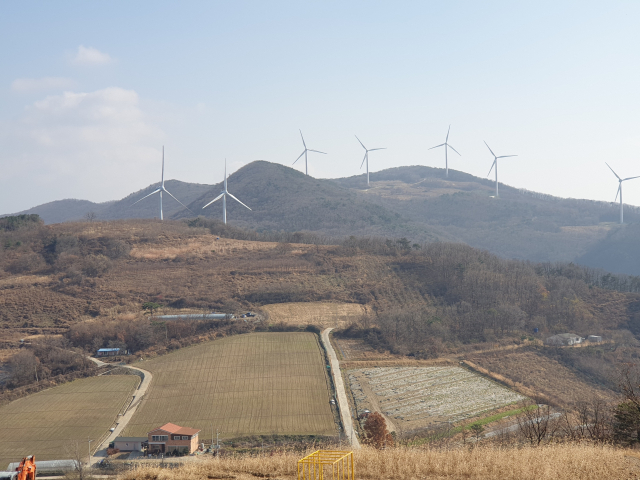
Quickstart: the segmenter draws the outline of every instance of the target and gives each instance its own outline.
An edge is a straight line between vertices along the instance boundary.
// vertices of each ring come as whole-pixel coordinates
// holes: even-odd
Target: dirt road
[[[91,465],[94,465],[107,457],[107,450],[109,443],[113,442],[127,425],[138,407],[152,380],[152,374],[145,370],[127,365],[123,367],[138,371],[143,374],[142,380],[134,394],[131,403],[123,415],[119,417],[115,429],[101,444],[91,459]]]
[[[353,449],[361,448],[360,446],[357,434],[353,427],[352,418],[347,396],[345,390],[338,359],[329,338],[329,334],[333,328],[327,328],[322,332],[321,337],[322,342],[328,354],[331,368],[332,375],[336,392],[337,401],[345,434]]]

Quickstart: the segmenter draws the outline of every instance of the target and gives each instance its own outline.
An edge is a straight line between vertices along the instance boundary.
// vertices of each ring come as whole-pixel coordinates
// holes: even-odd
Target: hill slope
[[[256,161],[240,169],[229,177],[229,191],[252,209],[248,210],[229,198],[227,204],[229,224],[261,231],[311,231],[334,238],[355,235],[378,236],[394,238],[406,237],[413,242],[441,240],[466,243],[504,257],[536,261],[576,262],[620,273],[640,275],[640,264],[633,259],[640,258],[640,243],[633,241],[636,226],[640,221],[640,208],[625,206],[627,225],[617,225],[618,207],[606,202],[558,198],[501,185],[500,198],[494,198],[494,184],[488,180],[450,169],[450,178],[445,180],[443,169],[418,166],[397,167],[371,174],[371,186],[367,188],[364,175],[331,180],[312,178],[284,165]],[[119,201],[100,204],[77,200],[66,200],[42,205],[24,212],[40,214],[47,223],[80,219],[91,209],[100,219],[156,218],[158,214],[158,199],[155,195],[132,207],[135,201],[158,187],[154,184]],[[222,185],[192,184],[171,180],[166,187],[192,211],[186,210],[171,198],[164,198],[165,218],[184,218],[198,215],[222,219],[222,201],[217,202],[203,210],[203,206],[220,193]]]

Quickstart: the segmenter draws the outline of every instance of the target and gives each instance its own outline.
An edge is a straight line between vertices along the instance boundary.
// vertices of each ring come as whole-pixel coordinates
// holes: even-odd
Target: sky
[[[406,165],[444,166],[444,151],[427,149],[443,142],[451,124],[450,142],[462,155],[450,154],[449,167],[485,178],[493,160],[483,141],[498,155],[519,155],[500,162],[500,183],[558,196],[613,201],[619,184],[605,161],[623,178],[640,175],[640,28],[640,2],[542,1],[521,2],[433,1],[191,1],[27,2],[0,2],[0,213],[17,212],[55,199],[78,198],[99,202],[121,198],[160,180],[162,145],[165,149],[165,178],[211,184],[222,182],[225,157],[232,172],[258,158],[290,166],[303,150],[299,128],[310,148],[328,152],[309,156],[309,173],[315,177],[332,178],[358,175],[364,152],[355,135],[369,148],[387,147],[370,155],[370,171]],[[624,182],[624,202],[640,206],[640,179]],[[293,168],[305,169],[302,159]]]

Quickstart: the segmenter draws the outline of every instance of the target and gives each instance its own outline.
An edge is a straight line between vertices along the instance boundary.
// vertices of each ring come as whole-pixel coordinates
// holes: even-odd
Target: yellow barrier
[[[355,476],[353,456],[353,451],[319,450],[309,455],[298,461],[298,480],[354,480]]]

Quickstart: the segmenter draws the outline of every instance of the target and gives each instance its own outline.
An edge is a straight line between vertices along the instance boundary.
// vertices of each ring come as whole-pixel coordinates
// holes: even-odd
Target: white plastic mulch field
[[[525,399],[522,395],[460,367],[378,367],[348,371],[352,392],[359,410],[372,403],[368,396],[373,394],[382,412],[389,417],[405,421],[425,420],[431,417],[454,422]]]

